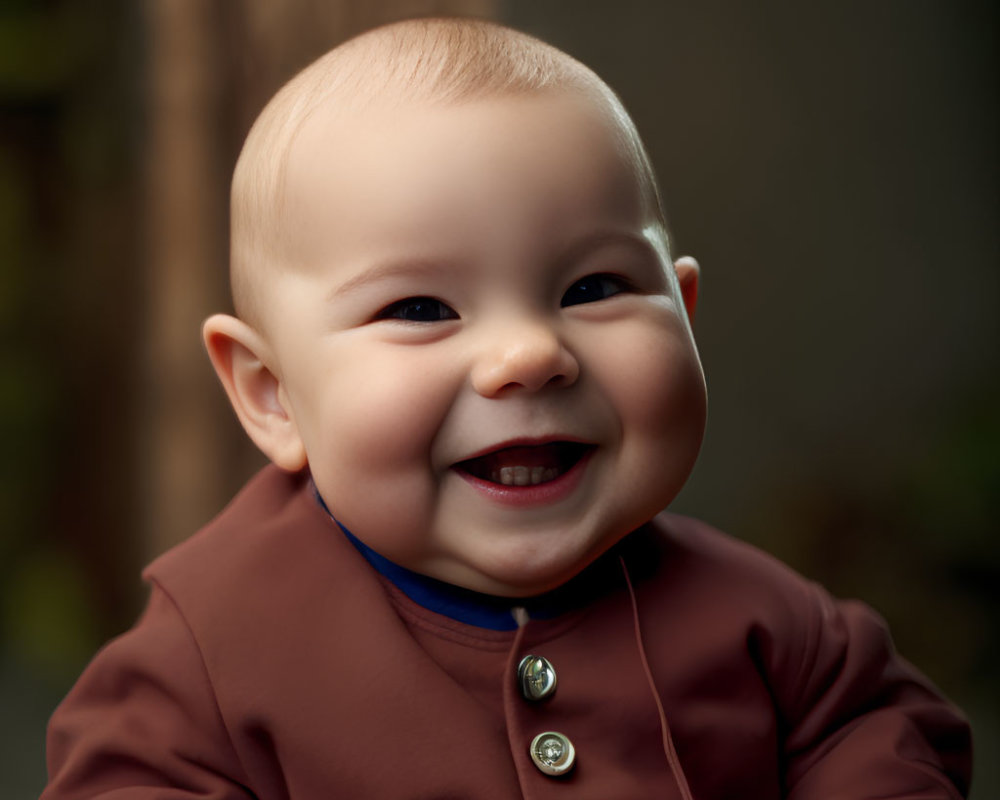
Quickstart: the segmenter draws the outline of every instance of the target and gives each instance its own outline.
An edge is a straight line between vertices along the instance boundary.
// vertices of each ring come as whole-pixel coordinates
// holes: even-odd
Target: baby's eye
[[[606,274],[593,274],[577,281],[569,287],[562,297],[560,305],[564,307],[599,301],[630,290],[630,286],[626,280],[617,276]]]
[[[414,297],[400,300],[391,304],[379,312],[376,316],[377,320],[393,319],[411,322],[434,322],[458,318],[457,313],[442,301],[428,297]]]

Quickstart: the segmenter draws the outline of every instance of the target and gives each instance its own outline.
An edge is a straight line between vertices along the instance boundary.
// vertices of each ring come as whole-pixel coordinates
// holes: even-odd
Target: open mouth
[[[481,480],[505,486],[534,486],[555,480],[569,471],[594,449],[595,445],[566,441],[556,441],[537,445],[518,445],[499,449],[486,454],[459,462],[455,468]]]

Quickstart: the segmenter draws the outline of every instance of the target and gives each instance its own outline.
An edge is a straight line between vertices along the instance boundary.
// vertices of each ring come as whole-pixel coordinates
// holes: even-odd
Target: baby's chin
[[[548,553],[544,547],[510,548],[508,552],[499,553],[487,558],[460,561],[448,559],[439,559],[429,563],[417,571],[450,584],[481,593],[515,600],[534,597],[559,588],[574,579],[622,539],[626,534],[603,537],[594,545],[588,547],[552,548]]]

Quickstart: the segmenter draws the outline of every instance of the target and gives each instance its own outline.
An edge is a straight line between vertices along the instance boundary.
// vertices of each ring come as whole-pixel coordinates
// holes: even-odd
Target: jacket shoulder
[[[703,584],[728,596],[740,596],[742,603],[750,597],[784,603],[791,597],[814,593],[818,588],[815,583],[769,553],[697,519],[664,511],[648,525],[656,556],[652,560],[659,570],[667,570],[673,583],[686,587]]]
[[[207,602],[215,595],[234,596],[271,582],[286,569],[299,569],[304,551],[328,550],[340,543],[335,524],[321,507],[306,473],[287,473],[269,465],[255,475],[215,518],[191,537],[160,556],[143,571],[143,578],[165,590],[182,608],[189,602]]]

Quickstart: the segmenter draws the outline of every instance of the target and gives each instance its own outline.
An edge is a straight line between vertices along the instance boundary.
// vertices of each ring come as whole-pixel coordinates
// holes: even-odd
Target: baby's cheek
[[[687,427],[699,428],[703,425],[704,409],[704,383],[696,354],[689,340],[674,326],[646,326],[622,338],[602,362],[606,365],[605,384],[613,395],[627,436],[639,433],[655,437]]]
[[[420,553],[424,540],[416,532],[425,530],[433,512],[438,490],[424,453],[418,449],[414,432],[401,417],[413,409],[405,404],[380,404],[370,397],[368,404],[353,398],[339,406],[344,415],[342,423],[332,430],[322,454],[310,462],[316,484],[334,516],[360,539],[378,552],[400,564],[407,564]]]
[[[624,514],[639,515],[631,523],[643,522],[668,505],[686,481],[699,450],[704,428],[705,410],[704,383],[697,357],[688,339],[669,330],[652,328],[640,336],[632,335],[630,346],[621,348],[622,355],[614,364],[614,371],[606,384],[616,406],[622,427],[622,450],[617,472]]]
[[[396,359],[390,364],[375,365],[358,373],[355,378],[342,386],[333,411],[336,437],[342,445],[352,452],[358,467],[388,470],[412,468],[414,460],[427,465],[430,446],[440,427],[451,402],[445,377],[417,359]]]

